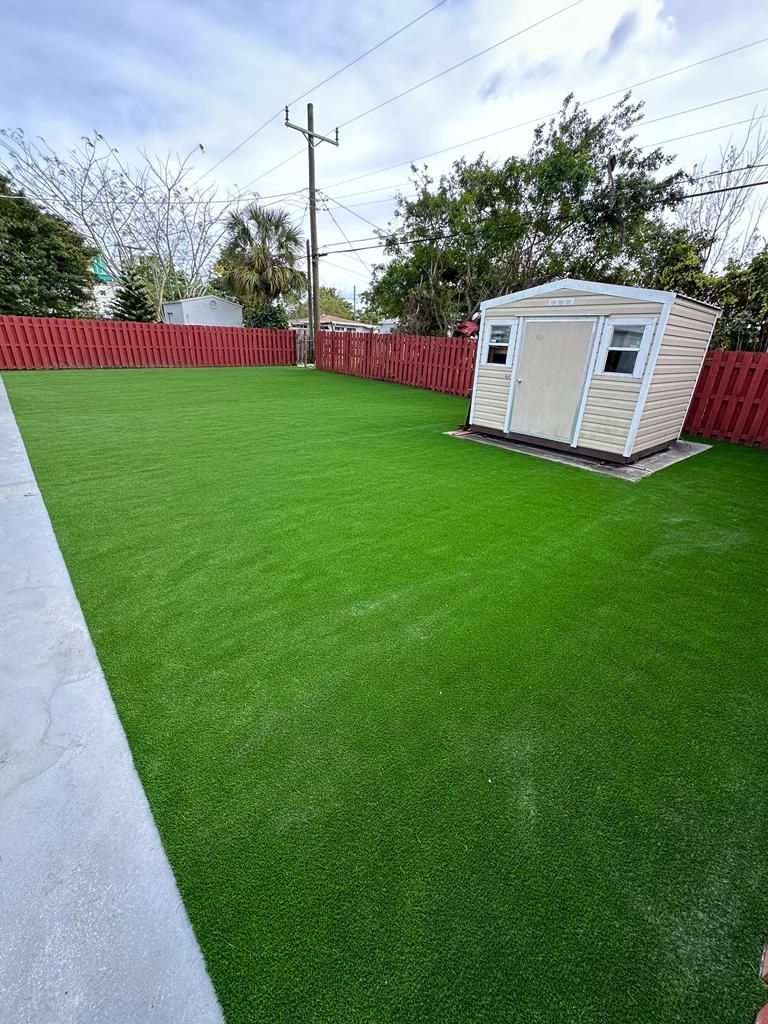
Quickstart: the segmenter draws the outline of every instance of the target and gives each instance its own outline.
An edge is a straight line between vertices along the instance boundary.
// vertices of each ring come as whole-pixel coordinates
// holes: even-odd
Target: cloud
[[[601,63],[606,64],[622,51],[637,29],[639,22],[639,13],[634,9],[622,15],[611,33],[605,50],[601,57]]]
[[[508,73],[507,69],[501,69],[492,73],[485,81],[482,85],[479,91],[479,95],[482,100],[486,100],[502,93],[506,92]]]
[[[411,0],[380,0],[375,4],[351,4],[344,0],[255,5],[246,0],[142,0],[94,5],[92,0],[37,0],[4,0],[3,59],[0,63],[0,125],[46,136],[58,148],[65,148],[96,127],[127,157],[142,147],[154,153],[188,152],[200,141],[207,150],[198,163],[201,174],[290,101],[430,6],[426,0],[416,10]],[[445,149],[426,161],[435,179],[460,155],[473,159],[482,149],[490,159],[527,151],[533,126],[513,127],[531,119],[545,119],[570,91],[582,102],[754,39],[753,12],[705,0],[705,18],[694,0],[591,0],[521,35],[515,35],[559,6],[554,0],[544,9],[540,0],[451,0],[293,106],[290,119],[303,121],[307,99],[314,101],[317,128],[324,133],[341,123],[340,148],[322,146],[317,149],[318,187],[338,195],[400,183],[408,177],[408,161]],[[651,118],[764,85],[765,45],[636,90]],[[301,139],[278,118],[214,170],[210,180],[224,188],[259,178],[256,188],[267,194],[306,188],[307,167]],[[714,110],[639,130],[641,145],[750,115],[749,99],[729,105],[716,120]],[[370,222],[386,225],[393,207],[382,204],[333,211],[349,238],[373,234]],[[503,45],[360,119],[356,115],[512,35]],[[716,150],[728,132],[682,142],[680,151],[688,164]],[[326,282],[348,291],[364,270],[353,254],[333,259],[350,267],[349,274],[328,267]],[[327,214],[320,213],[321,242],[340,240],[339,232]],[[387,195],[384,191],[343,200],[351,206]],[[589,110],[600,114],[612,100],[589,104]],[[503,133],[467,146],[462,142],[496,132]],[[334,188],[333,183],[361,175],[363,179]],[[375,250],[361,254],[369,263],[379,260]]]
[[[509,67],[501,69],[491,74],[481,87],[479,95],[483,101],[497,96],[514,94],[516,90],[533,83],[555,78],[562,73],[563,63],[559,57],[549,57],[527,65],[523,64],[519,70]]]

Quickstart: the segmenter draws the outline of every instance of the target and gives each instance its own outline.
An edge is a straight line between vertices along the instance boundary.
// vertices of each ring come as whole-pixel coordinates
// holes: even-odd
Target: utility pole
[[[356,285],[353,285],[353,315],[356,316]]]
[[[315,157],[314,152],[316,145],[323,141],[338,147],[338,128],[335,129],[334,140],[314,132],[314,112],[312,103],[307,103],[307,128],[289,122],[289,107],[285,106],[285,125],[302,133],[307,140],[308,148],[310,239],[312,291],[312,320],[311,337],[314,350],[315,334],[320,324],[319,293],[319,260],[317,236],[316,207]]]
[[[314,353],[309,351],[309,340],[314,338],[314,330],[313,326],[314,322],[312,275],[312,268],[310,244],[309,238],[306,243],[307,291],[308,328],[304,343],[305,357],[305,364],[309,362],[310,354],[314,359]]]

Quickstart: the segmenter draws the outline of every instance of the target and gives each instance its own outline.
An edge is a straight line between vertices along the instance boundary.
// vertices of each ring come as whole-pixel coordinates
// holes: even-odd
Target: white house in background
[[[163,318],[166,323],[243,327],[242,305],[234,301],[211,295],[203,295],[163,303]]]
[[[320,329],[328,331],[354,333],[368,333],[376,331],[376,327],[372,324],[360,322],[339,317],[335,317],[321,314],[320,319]],[[301,330],[307,329],[309,325],[307,317],[289,320],[289,326],[293,329]]]
[[[394,331],[398,323],[397,318],[389,318],[381,321],[380,322],[377,328],[378,333],[383,334],[388,334]]]

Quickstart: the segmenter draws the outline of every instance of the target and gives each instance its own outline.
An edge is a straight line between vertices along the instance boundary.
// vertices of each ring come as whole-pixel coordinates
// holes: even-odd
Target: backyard
[[[767,452],[723,444],[635,484],[444,436],[465,418],[465,399],[292,367],[13,372],[3,377],[169,857],[228,1022],[597,1024],[747,1021],[765,1000],[757,969],[768,921],[765,572],[768,561]]]

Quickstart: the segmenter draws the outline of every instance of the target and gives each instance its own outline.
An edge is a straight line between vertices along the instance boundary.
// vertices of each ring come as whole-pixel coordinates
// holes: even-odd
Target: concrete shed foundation
[[[670,445],[666,450],[649,455],[630,464],[619,464],[603,461],[566,451],[539,447],[533,445],[485,435],[471,430],[456,430],[448,433],[452,436],[536,457],[542,459],[634,482],[638,481],[660,470],[707,450],[712,446],[703,444],[679,440]]]

